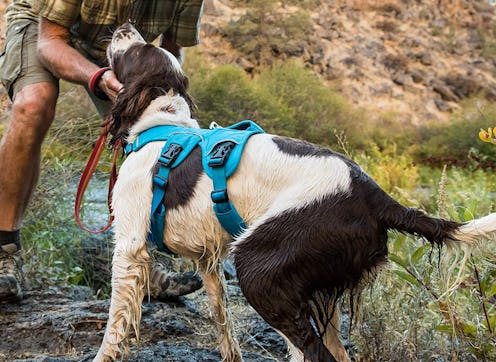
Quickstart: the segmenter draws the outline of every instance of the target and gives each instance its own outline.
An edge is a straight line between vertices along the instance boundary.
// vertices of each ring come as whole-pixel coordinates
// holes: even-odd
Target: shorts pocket
[[[0,76],[2,83],[11,96],[11,86],[21,73],[22,65],[23,43],[26,31],[31,22],[18,22],[13,24],[8,27],[6,35],[6,40],[4,50],[0,56]]]

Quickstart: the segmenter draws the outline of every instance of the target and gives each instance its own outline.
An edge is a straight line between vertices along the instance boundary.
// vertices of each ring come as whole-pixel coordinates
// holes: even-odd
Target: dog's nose
[[[119,31],[124,30],[131,31],[135,30],[135,27],[130,23],[128,22],[123,24],[116,30]]]

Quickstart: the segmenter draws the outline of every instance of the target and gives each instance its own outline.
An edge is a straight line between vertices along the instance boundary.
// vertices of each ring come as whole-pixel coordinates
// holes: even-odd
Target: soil
[[[109,306],[109,300],[96,300],[91,289],[87,287],[77,286],[69,287],[58,286],[47,289],[26,291],[23,302],[15,304],[0,304],[0,361],[33,362],[91,361],[98,349],[103,337]],[[130,361],[173,361],[177,362],[212,361],[222,361],[216,343],[215,323],[209,318],[207,299],[203,288],[191,295],[167,302],[145,300],[143,304],[143,315],[140,332],[140,345],[138,349],[134,338]],[[275,332],[248,306],[235,282],[231,281],[228,287],[233,315],[236,322],[239,340],[243,353],[244,360],[248,362],[285,361],[286,347],[281,337]]]

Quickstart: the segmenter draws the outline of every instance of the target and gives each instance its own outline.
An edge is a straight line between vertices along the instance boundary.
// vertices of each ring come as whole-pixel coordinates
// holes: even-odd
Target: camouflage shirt
[[[61,0],[14,0],[6,11],[7,22],[26,19],[37,21],[37,16],[41,15],[49,20],[69,29],[72,37],[73,44],[76,48],[98,64],[105,64],[105,52],[112,33],[120,24],[127,22],[134,12],[136,23],[136,27],[147,41],[152,41],[162,34],[169,40],[174,42],[180,46],[189,46],[196,45],[199,41],[199,31],[200,21],[203,9],[203,0]]]

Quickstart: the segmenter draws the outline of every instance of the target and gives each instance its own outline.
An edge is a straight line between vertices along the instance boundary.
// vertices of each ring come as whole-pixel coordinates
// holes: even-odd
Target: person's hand
[[[112,102],[114,102],[119,92],[123,86],[116,77],[115,73],[111,70],[107,70],[101,77],[98,83],[98,87],[110,98]]]

